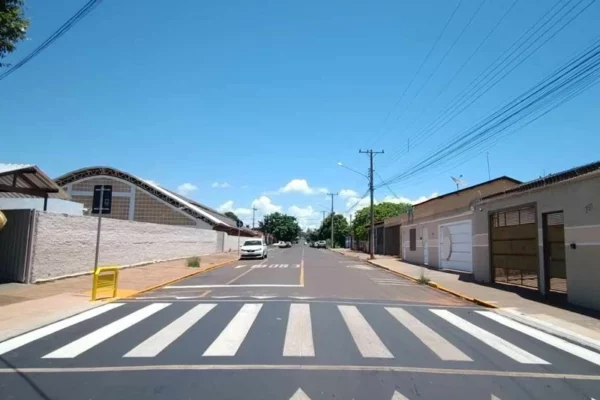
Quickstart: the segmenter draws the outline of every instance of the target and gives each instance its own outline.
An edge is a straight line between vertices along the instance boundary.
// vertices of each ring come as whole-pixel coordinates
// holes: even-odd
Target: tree
[[[228,211],[224,213],[224,215],[232,219],[237,222],[238,221],[240,221],[236,214],[231,211]]]
[[[259,230],[264,233],[273,235],[277,241],[292,241],[297,238],[301,230],[295,217],[277,212],[264,216],[263,221],[259,221]]]
[[[24,1],[22,0],[0,0],[0,60],[6,57],[6,55],[12,52],[16,49],[16,43],[24,39],[29,25],[29,20],[25,18],[23,13]],[[0,62],[0,67],[8,66],[8,64],[4,64]]]
[[[374,217],[375,221],[381,221],[386,218],[400,215],[406,213],[411,209],[412,205],[407,203],[397,203],[384,202],[374,205]],[[364,207],[355,214],[352,224],[352,228],[353,235],[356,240],[367,240],[368,236],[367,229],[364,227],[370,224],[370,207]]]
[[[336,245],[342,247],[344,246],[346,237],[349,231],[349,226],[348,222],[345,217],[341,214],[334,214],[333,220],[334,230],[334,246]],[[319,240],[326,240],[331,239],[331,226],[332,218],[330,213],[323,221],[318,231]]]

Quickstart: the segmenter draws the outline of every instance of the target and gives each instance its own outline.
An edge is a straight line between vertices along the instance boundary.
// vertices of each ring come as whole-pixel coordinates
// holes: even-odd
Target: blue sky
[[[487,0],[465,32],[420,92],[421,87],[482,1],[464,0],[406,96],[401,95],[459,2],[446,0],[353,2],[341,1],[269,1],[243,2],[195,1],[161,2],[104,0],[92,13],[38,57],[0,83],[1,162],[35,163],[53,177],[84,166],[106,165],[118,168],[172,189],[183,188],[187,195],[216,208],[237,210],[247,220],[253,202],[261,213],[279,210],[299,216],[305,225],[315,225],[330,203],[323,192],[334,191],[344,194],[336,199],[336,209],[345,210],[367,189],[366,179],[336,165],[338,161],[366,173],[368,158],[357,151],[372,145],[386,153],[376,158],[376,170],[384,180],[423,159],[429,152],[549,74],[596,38],[600,4],[591,6],[500,83],[434,135],[396,160],[391,155],[406,148],[406,143],[485,68],[541,17],[556,1],[520,0],[443,94],[435,98],[512,2]],[[376,198],[396,197],[413,201],[454,189],[450,176],[462,175],[468,185],[487,180],[486,150],[489,154],[492,176],[508,175],[524,181],[598,159],[600,89],[597,85],[539,120],[493,145],[470,153],[463,164],[447,163],[416,177],[377,190]],[[29,39],[4,61],[15,62],[27,54],[86,2],[71,0],[50,3],[39,0],[27,0],[27,14],[32,18]]]

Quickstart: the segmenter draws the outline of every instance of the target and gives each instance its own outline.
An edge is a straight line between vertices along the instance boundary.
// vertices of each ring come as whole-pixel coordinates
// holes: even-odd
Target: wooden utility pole
[[[369,178],[370,202],[370,228],[369,243],[370,259],[374,259],[374,195],[374,178],[373,159],[376,154],[383,154],[384,151],[363,150],[359,150],[359,153],[368,154],[370,159]]]

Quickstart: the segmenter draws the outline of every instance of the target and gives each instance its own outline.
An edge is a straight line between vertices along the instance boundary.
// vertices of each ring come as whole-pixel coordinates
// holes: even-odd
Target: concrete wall
[[[403,260],[418,264],[424,264],[423,229],[427,227],[428,241],[428,265],[436,268],[440,268],[439,257],[439,225],[444,224],[472,219],[472,212],[468,209],[462,209],[456,210],[416,220],[411,224],[402,225],[401,232],[402,243],[405,248],[403,251]],[[410,251],[410,229],[416,229],[416,250]]]
[[[491,281],[491,272],[489,254],[489,216],[491,212],[531,205],[535,205],[538,231],[539,271],[542,293],[546,292],[544,273],[542,214],[547,212],[564,211],[566,265],[567,275],[568,298],[571,303],[600,310],[600,236],[600,174],[591,174],[585,176],[527,192],[514,194],[509,196],[489,199],[480,204],[476,208],[473,226],[474,242],[474,276],[476,280],[486,282]],[[570,244],[575,244],[577,248],[571,249]]]
[[[118,265],[122,266],[218,252],[223,251],[223,243],[235,243],[237,248],[237,237],[233,238],[222,232],[188,227],[146,223],[103,218],[102,226],[99,265]],[[37,212],[35,239],[32,261],[32,282],[92,272],[93,268],[98,218],[88,216],[72,216],[60,214]],[[219,236],[225,237],[219,241]]]

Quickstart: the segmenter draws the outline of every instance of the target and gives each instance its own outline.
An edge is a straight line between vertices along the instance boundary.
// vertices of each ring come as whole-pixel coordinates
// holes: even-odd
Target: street
[[[496,313],[430,287],[413,282],[373,266],[324,249],[315,249],[299,244],[287,249],[270,249],[268,259],[238,261],[127,300],[108,303],[0,343],[0,399],[295,399],[386,399],[600,399],[600,354],[515,322]]]

